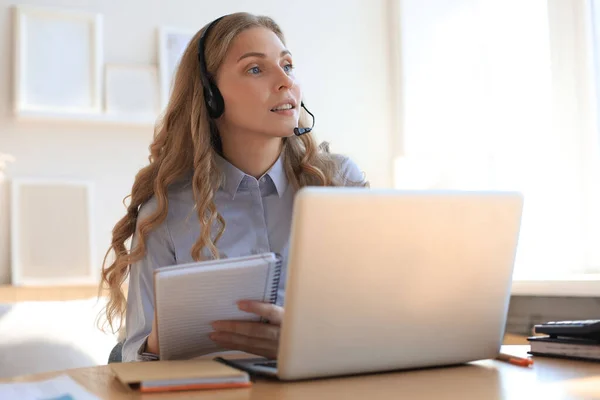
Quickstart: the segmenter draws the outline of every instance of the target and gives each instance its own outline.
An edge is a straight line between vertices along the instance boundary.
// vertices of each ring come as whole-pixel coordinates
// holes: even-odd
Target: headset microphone
[[[306,108],[303,102],[301,102],[301,106],[312,118],[312,125],[310,128],[306,127],[304,128],[300,128],[298,127],[294,128],[294,133],[296,136],[300,136],[307,133],[311,132],[314,127],[315,123],[315,118],[313,114]]]

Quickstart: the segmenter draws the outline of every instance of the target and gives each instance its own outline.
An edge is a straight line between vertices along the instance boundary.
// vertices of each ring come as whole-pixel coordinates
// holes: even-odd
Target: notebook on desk
[[[181,360],[179,361],[138,362],[130,363],[117,363],[111,364],[111,368],[120,382],[132,389],[147,393],[204,389],[217,389],[247,387],[251,386],[249,374],[211,360]]]
[[[208,336],[213,330],[210,324],[217,320],[235,320],[260,321],[260,317],[237,309],[237,302],[241,300],[252,300],[275,303],[279,284],[281,269],[281,259],[274,252],[255,255],[207,261],[160,268],[155,271],[154,277],[158,340],[161,360],[191,359],[200,356],[225,350],[216,345]]]
[[[531,348],[529,353],[535,356],[543,356],[582,360],[587,360],[600,361],[600,340],[580,338],[564,337],[534,336],[528,338]]]

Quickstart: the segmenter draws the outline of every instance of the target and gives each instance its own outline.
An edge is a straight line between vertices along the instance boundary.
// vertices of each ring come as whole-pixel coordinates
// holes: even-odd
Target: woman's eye
[[[247,72],[251,74],[254,74],[255,75],[260,73],[261,72],[259,67],[255,66],[257,67],[254,67],[250,68]]]
[[[291,64],[288,64],[284,66],[284,71],[287,73],[291,73],[294,68],[295,67]]]

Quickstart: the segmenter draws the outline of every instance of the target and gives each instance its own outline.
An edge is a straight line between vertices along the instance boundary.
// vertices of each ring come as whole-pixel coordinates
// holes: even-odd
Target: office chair
[[[113,363],[118,363],[122,362],[122,350],[123,344],[122,342],[118,342],[112,349],[108,359],[108,364]]]

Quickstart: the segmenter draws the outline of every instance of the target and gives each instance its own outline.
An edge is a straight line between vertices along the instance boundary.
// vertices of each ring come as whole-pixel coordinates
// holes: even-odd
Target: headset
[[[198,43],[198,59],[201,72],[200,76],[203,89],[204,99],[209,115],[212,119],[217,119],[223,114],[225,107],[223,97],[214,80],[210,75],[207,70],[205,55],[205,42],[211,29],[224,17],[220,17],[209,24],[201,36]],[[308,133],[313,129],[315,122],[315,117],[305,106],[303,102],[301,102],[301,106],[312,118],[312,126],[303,128],[298,127],[294,128],[294,134],[298,136]]]

